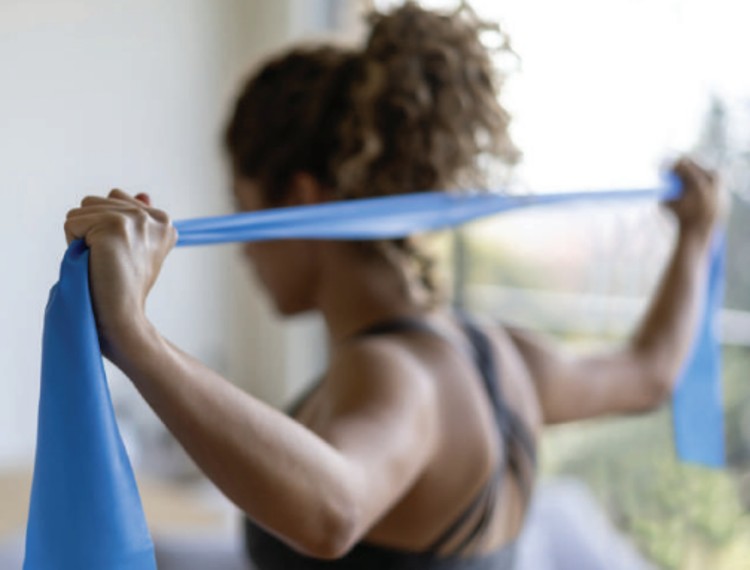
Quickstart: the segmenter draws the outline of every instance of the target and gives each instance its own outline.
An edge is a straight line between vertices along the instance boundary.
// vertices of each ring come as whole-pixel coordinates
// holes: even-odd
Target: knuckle
[[[171,224],[170,217],[165,211],[160,209],[153,208],[149,210],[151,215],[156,221],[166,224]]]
[[[113,188],[109,193],[108,197],[113,198],[118,198],[120,199],[128,196],[125,192],[118,188]]]
[[[163,239],[172,243],[176,240],[176,232],[175,228],[171,225],[163,225],[161,232]]]
[[[133,217],[140,227],[144,225],[149,221],[149,214],[142,208],[135,207],[137,208],[133,208],[132,213]]]
[[[116,234],[121,236],[128,234],[129,226],[127,217],[115,212],[113,212],[108,215],[106,220],[106,224],[109,230]]]

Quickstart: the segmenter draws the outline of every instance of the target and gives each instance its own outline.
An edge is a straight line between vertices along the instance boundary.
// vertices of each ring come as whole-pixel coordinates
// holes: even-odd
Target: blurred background
[[[641,417],[592,421],[548,430],[543,446],[544,481],[574,481],[653,567],[685,570],[750,569],[750,194],[750,36],[745,32],[750,10],[737,0],[502,0],[470,0],[480,15],[503,24],[521,61],[502,98],[514,113],[513,133],[525,156],[512,192],[648,187],[658,182],[660,167],[679,152],[694,151],[706,164],[723,168],[731,195],[726,303],[721,318],[725,360],[724,383],[729,469],[712,471],[677,463],[673,451],[669,410]],[[355,43],[362,33],[361,16],[368,7],[388,8],[396,1],[321,0],[0,0],[0,190],[5,206],[1,231],[0,337],[0,542],[18,543],[23,535],[34,455],[43,313],[65,246],[62,226],[66,211],[88,194],[104,194],[114,187],[151,194],[153,202],[177,219],[230,212],[229,177],[220,149],[220,134],[240,82],[261,59],[291,42],[331,39]],[[599,348],[623,339],[644,309],[675,236],[671,221],[653,204],[533,210],[490,219],[434,241],[457,301],[479,312],[556,336],[578,351]],[[165,336],[257,396],[281,407],[325,366],[325,349],[315,317],[276,321],[232,246],[174,251],[149,301],[149,314]],[[234,509],[204,480],[117,369],[107,368],[120,426],[139,478],[149,524],[157,537],[234,535],[239,523]],[[423,0],[425,7],[456,8],[457,0]]]

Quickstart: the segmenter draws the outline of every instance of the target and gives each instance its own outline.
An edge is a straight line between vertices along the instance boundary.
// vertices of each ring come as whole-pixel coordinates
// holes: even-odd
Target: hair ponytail
[[[337,162],[340,173],[338,188],[343,197],[392,194],[478,185],[483,182],[483,173],[478,161],[481,156],[491,157],[510,168],[518,161],[520,154],[509,137],[510,115],[497,99],[505,78],[493,63],[491,55],[479,38],[486,33],[495,33],[500,39],[498,51],[513,55],[507,39],[498,26],[481,21],[467,6],[451,14],[441,14],[423,9],[410,1],[401,7],[389,13],[374,13],[369,16],[371,31],[361,55],[360,70],[350,88],[350,110],[341,123]]]

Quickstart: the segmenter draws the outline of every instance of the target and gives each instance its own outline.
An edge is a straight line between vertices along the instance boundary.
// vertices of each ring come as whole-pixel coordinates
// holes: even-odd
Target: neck
[[[324,261],[316,297],[317,307],[321,312],[325,321],[331,346],[335,347],[360,330],[373,323],[398,316],[424,314],[426,310],[423,300],[425,293],[417,278],[395,264],[375,256],[364,255],[349,244],[327,242],[324,246],[326,250],[323,256]]]

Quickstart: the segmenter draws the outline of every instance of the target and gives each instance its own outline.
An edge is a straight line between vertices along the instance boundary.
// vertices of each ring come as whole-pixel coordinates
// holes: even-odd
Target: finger
[[[109,199],[102,196],[97,196],[91,195],[87,196],[81,200],[80,204],[82,207],[108,203]]]
[[[159,222],[171,225],[171,219],[169,215],[166,211],[156,208],[148,208],[148,211],[152,218]]]
[[[127,203],[120,200],[110,199],[104,199],[101,203],[95,204],[69,210],[66,215],[66,220],[83,216],[98,215],[103,215],[115,213],[131,218],[139,226],[147,223],[149,218],[159,223],[167,225],[172,225],[171,219],[168,213],[160,209],[142,206],[136,206],[131,203]]]
[[[98,229],[107,230],[110,234],[117,233],[124,236],[127,232],[128,218],[116,212],[108,211],[105,213],[95,213],[77,216],[66,220],[64,227],[66,238],[71,241],[77,239],[85,239],[87,245],[91,247],[91,242],[90,238],[93,232]]]
[[[128,203],[116,202],[112,200],[107,200],[106,202],[94,205],[90,205],[72,209],[67,212],[66,219],[68,219],[84,215],[99,214],[105,214],[109,212],[132,213],[140,212],[142,210]]]
[[[691,160],[686,157],[682,157],[674,166],[673,171],[680,180],[682,184],[685,193],[691,193],[702,186],[705,182],[697,166]]]
[[[67,224],[65,224],[64,227],[64,231],[67,245],[70,246],[71,243],[77,239],[72,232],[68,229]]]
[[[117,188],[113,188],[110,192],[108,196],[110,198],[122,200],[131,203],[142,205],[142,203],[129,194]]]
[[[81,202],[80,206],[85,207],[103,205],[126,205],[130,207],[136,206],[143,207],[143,204],[133,199],[127,199],[111,197],[93,196],[86,196]]]
[[[150,196],[146,193],[140,193],[135,196],[135,199],[143,203],[148,206],[151,206],[151,200]]]
[[[691,164],[690,160],[686,157],[681,157],[674,165],[672,169],[677,175],[684,179],[691,176]]]
[[[705,184],[712,184],[715,180],[715,173],[701,164],[696,159],[688,157],[686,161],[686,167],[696,179],[698,181]]]

